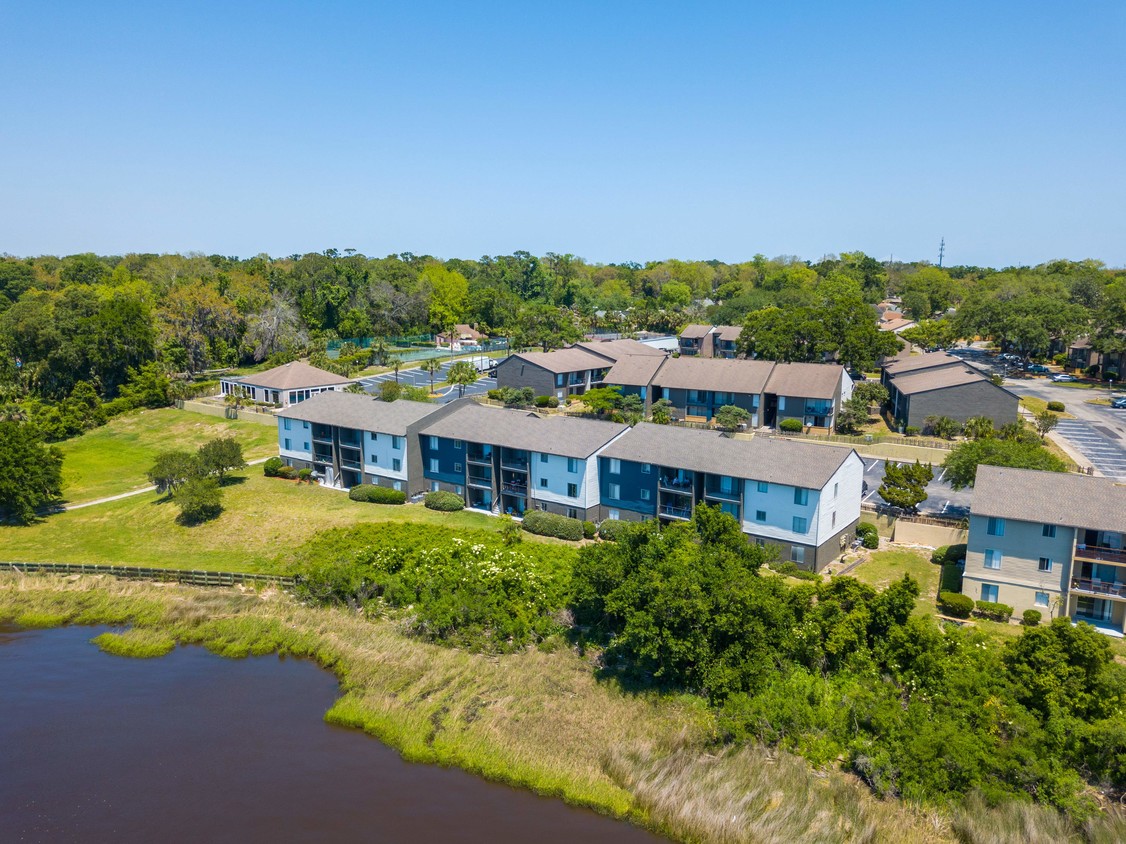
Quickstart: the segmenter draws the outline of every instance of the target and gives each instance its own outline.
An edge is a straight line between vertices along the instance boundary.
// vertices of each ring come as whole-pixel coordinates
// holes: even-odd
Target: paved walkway
[[[72,503],[63,504],[56,508],[56,511],[64,511],[75,510],[111,502],[151,492],[156,491],[156,487],[152,485],[115,495],[84,502],[71,504]],[[248,466],[261,464],[270,458],[266,457],[248,461]]]

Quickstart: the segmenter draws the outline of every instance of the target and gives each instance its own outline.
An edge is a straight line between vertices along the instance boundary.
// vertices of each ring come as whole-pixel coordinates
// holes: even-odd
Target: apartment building
[[[466,399],[441,419],[433,419],[419,429],[422,473],[427,489],[451,491],[464,497],[468,507],[521,517],[526,510],[537,509],[597,523],[603,518],[600,510],[597,454],[629,429],[622,424],[556,415],[542,416],[530,412],[487,408]]]
[[[784,419],[796,419],[806,427],[830,430],[835,426],[837,415],[842,403],[851,397],[854,383],[842,366],[822,363],[776,363],[765,386],[763,424],[776,428]]]
[[[742,408],[750,414],[750,428],[764,424],[760,411],[766,384],[776,364],[770,361],[713,359],[683,356],[666,360],[652,378],[652,399],[664,398],[670,401],[674,415],[687,421],[710,422],[721,407],[731,405]]]
[[[992,419],[997,429],[1018,419],[1019,397],[1002,387],[996,385],[978,370],[956,357],[943,352],[932,353],[895,359],[884,366],[880,380],[889,390],[889,403],[893,417],[900,427],[923,427],[927,416],[947,416],[962,424],[971,417],[982,416]]]
[[[287,465],[298,468],[311,468],[326,486],[346,488],[366,482],[415,494],[423,490],[422,460],[418,445],[417,432],[425,420],[443,416],[453,411],[455,406],[406,401],[386,402],[367,395],[327,391],[277,413],[279,455]]]
[[[697,356],[711,358],[733,359],[738,355],[737,344],[742,330],[742,326],[716,326],[692,324],[685,327],[679,335],[679,351],[682,356]]]
[[[974,488],[962,592],[976,600],[996,601],[1013,606],[1018,614],[1027,609],[1037,609],[1046,615],[1067,616],[1088,622],[1105,631],[1120,636],[1126,629],[1126,485],[1107,478],[981,465],[978,469]]]
[[[631,339],[617,339],[604,341],[587,341],[564,348],[547,352],[521,352],[512,354],[497,366],[497,383],[500,388],[510,387],[517,388],[531,387],[537,395],[550,395],[562,400],[571,395],[580,395],[592,388],[601,386],[607,373],[617,362],[637,357],[659,362],[665,358],[665,351]]]
[[[695,507],[702,503],[717,506],[740,522],[744,533],[759,543],[777,546],[782,557],[817,572],[840,555],[855,531],[860,515],[863,464],[854,450],[772,438],[736,439],[711,431],[641,423],[606,446],[597,457],[601,504],[605,518],[633,520],[656,518],[667,521],[689,520]]]

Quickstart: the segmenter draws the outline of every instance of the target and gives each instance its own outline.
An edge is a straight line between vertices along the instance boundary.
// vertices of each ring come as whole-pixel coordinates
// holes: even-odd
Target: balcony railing
[[[330,464],[334,462],[332,453],[330,452],[314,451],[313,456],[314,463],[315,462]]]
[[[681,507],[677,507],[669,505],[661,505],[659,509],[660,515],[664,517],[687,520],[691,519],[691,508]]]
[[[491,477],[471,474],[468,477],[468,484],[476,486],[492,488],[492,481]]]
[[[663,489],[685,494],[691,494],[693,487],[693,479],[689,477],[665,476],[659,476],[659,486]]]
[[[504,492],[523,496],[526,495],[527,489],[527,485],[524,483],[513,481],[507,481],[503,483],[502,488]]]
[[[1126,565],[1126,551],[1095,546],[1090,546],[1076,545],[1075,557],[1079,559],[1116,564],[1121,565]]]
[[[473,451],[467,453],[467,462],[471,463],[491,465],[493,460],[493,456],[492,452],[471,452]]]
[[[1073,592],[1103,597],[1112,597],[1126,599],[1126,582],[1110,581],[1103,581],[1073,577],[1071,587]]]
[[[342,467],[357,470],[362,469],[362,464],[359,460],[344,458],[342,456],[340,463]]]
[[[742,492],[736,489],[726,490],[718,487],[713,488],[707,488],[705,492],[706,497],[720,500],[738,502],[742,500]]]

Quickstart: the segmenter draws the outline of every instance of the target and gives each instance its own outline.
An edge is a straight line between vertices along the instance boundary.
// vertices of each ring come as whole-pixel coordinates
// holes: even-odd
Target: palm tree
[[[395,376],[395,382],[399,383],[399,373],[403,363],[400,357],[396,356],[392,356],[389,360],[388,365],[394,370]]]
[[[428,358],[423,365],[425,371],[430,375],[431,395],[435,391],[434,387],[435,377],[442,365],[438,358]]]

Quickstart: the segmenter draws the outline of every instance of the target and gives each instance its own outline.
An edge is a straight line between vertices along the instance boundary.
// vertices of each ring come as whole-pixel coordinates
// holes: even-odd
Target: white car
[[[1065,373],[1058,373],[1051,376],[1050,380],[1054,382],[1074,382],[1078,380],[1075,376]]]

